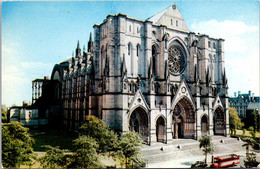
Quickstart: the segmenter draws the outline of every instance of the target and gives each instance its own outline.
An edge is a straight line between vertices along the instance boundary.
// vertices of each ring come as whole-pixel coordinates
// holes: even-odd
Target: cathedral
[[[60,121],[64,129],[77,131],[87,115],[94,115],[101,119],[112,129],[120,134],[129,131],[138,132],[147,143],[158,142],[166,143],[170,140],[181,138],[188,138],[197,139],[204,134],[229,136],[228,84],[225,72],[224,43],[223,39],[212,38],[204,34],[196,34],[189,30],[176,4],[172,5],[166,9],[143,21],[120,13],[116,15],[108,15],[103,23],[94,25],[93,41],[91,33],[87,48],[84,45],[82,51],[79,41],[74,54],[70,59],[55,65],[50,79],[56,82],[55,89],[55,94],[60,100]]]

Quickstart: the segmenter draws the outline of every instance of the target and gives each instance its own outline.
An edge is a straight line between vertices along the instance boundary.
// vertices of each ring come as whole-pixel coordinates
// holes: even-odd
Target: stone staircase
[[[170,160],[176,160],[186,158],[192,158],[196,157],[203,156],[203,152],[202,151],[199,147],[199,141],[191,139],[179,139],[175,140],[169,141],[168,142],[167,144],[156,142],[152,143],[152,146],[146,145],[142,148],[142,152],[144,160],[149,164],[154,163],[159,163]],[[244,142],[235,138],[234,138],[219,136],[213,136],[212,139],[215,151],[214,150],[214,155],[218,155],[229,154],[238,152],[245,151],[245,147],[242,147],[243,143]]]

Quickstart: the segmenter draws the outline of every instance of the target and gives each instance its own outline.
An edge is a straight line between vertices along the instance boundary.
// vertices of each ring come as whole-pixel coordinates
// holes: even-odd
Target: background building
[[[126,132],[130,130],[140,133],[145,141],[150,143],[154,141],[166,142],[171,139],[184,138],[193,138],[198,139],[202,134],[229,135],[228,99],[227,92],[228,88],[224,62],[224,40],[212,38],[207,35],[197,34],[190,32],[175,3],[166,9],[144,21],[129,17],[124,14],[108,15],[103,23],[94,25],[94,42],[90,36],[87,51],[84,45],[82,53],[79,41],[76,50],[71,59],[55,65],[50,80],[57,81],[55,91],[62,102],[59,116],[63,127],[72,130],[77,130],[87,115],[94,115],[105,121],[111,128],[120,133]]]
[[[251,91],[247,92],[249,93],[244,93],[242,94],[239,90],[237,96],[235,92],[234,95],[234,97],[231,97],[229,98],[230,106],[235,108],[237,110],[238,114],[241,119],[245,118],[247,116],[247,112],[250,113],[252,113],[254,109],[256,109],[260,110],[260,97],[258,96],[254,96],[254,93],[251,93]]]

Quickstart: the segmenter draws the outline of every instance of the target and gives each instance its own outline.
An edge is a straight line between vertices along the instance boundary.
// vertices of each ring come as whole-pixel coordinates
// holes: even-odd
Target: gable
[[[195,110],[195,102],[187,85],[184,80],[182,80],[175,95],[171,105],[171,109],[173,110],[175,106],[181,99],[185,97],[189,100]]]
[[[217,108],[217,107],[221,107],[223,110],[224,108],[220,99],[219,95],[217,95],[214,102],[212,108],[214,112]]]
[[[146,101],[143,96],[143,95],[140,90],[138,90],[135,95],[133,99],[130,104],[129,109],[131,111],[137,107],[140,106],[138,107],[142,107],[146,110],[145,111],[149,112],[147,111],[150,109]]]
[[[171,6],[153,16],[147,19],[148,20],[152,22],[154,23],[152,24],[163,25],[164,25],[168,27],[173,29],[182,31],[189,32],[189,30],[178,8],[174,2]]]

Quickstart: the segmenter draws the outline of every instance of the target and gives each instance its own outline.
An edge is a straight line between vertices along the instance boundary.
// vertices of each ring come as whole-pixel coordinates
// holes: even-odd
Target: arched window
[[[128,44],[128,54],[130,58],[130,73],[133,74],[133,73],[134,69],[133,71],[134,67],[134,58],[132,48],[132,46],[130,42]]]
[[[132,44],[128,43],[128,55],[132,54],[131,53],[131,45]]]
[[[153,71],[155,75],[156,73],[157,67],[156,69],[157,65],[157,58],[156,57],[157,53],[157,49],[155,45],[153,45],[152,48],[152,53],[153,67]]]
[[[137,58],[140,54],[140,47],[139,43],[136,47],[137,53]]]

